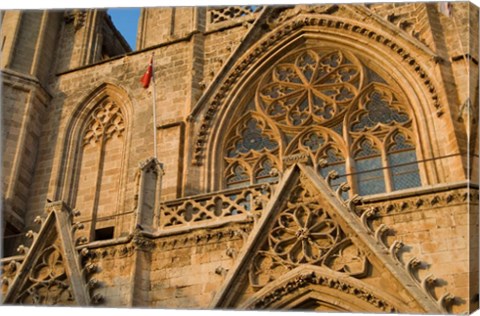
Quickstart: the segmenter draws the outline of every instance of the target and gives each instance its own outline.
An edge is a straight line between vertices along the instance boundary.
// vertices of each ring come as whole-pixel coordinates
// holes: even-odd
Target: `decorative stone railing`
[[[234,24],[241,23],[254,19],[262,8],[262,6],[228,6],[226,7],[210,7],[207,12],[207,30],[214,29],[227,26]]]
[[[162,203],[160,207],[159,226],[160,230],[183,226],[195,226],[202,225],[207,222],[215,222],[227,217],[253,217],[258,214],[261,213],[273,192],[273,184],[258,184],[245,188],[231,189],[217,192],[169,201]]]

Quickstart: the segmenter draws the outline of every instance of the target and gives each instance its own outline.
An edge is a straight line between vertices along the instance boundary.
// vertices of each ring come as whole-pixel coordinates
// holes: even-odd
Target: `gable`
[[[89,305],[91,301],[84,275],[81,270],[79,254],[75,247],[72,237],[74,229],[71,223],[72,214],[62,202],[54,202],[47,206],[48,214],[38,233],[28,232],[33,239],[31,247],[27,250],[27,254],[5,296],[3,302],[5,304],[41,305],[82,306]]]
[[[360,218],[348,209],[347,204],[342,203],[340,197],[308,166],[294,165],[285,175],[257,225],[252,232],[237,261],[227,277],[223,286],[215,297],[211,307],[235,307],[243,309],[270,308],[296,308],[291,304],[307,301],[334,309],[349,311],[384,312],[437,313],[444,312],[435,299],[422,289],[420,283],[409,275],[410,263],[404,265],[398,257],[398,244],[394,243],[389,250],[381,241],[382,232],[378,231],[374,234],[368,229],[368,213]],[[335,300],[329,298],[342,296],[345,301],[337,300],[339,305],[335,306]],[[351,303],[359,299],[358,303]]]

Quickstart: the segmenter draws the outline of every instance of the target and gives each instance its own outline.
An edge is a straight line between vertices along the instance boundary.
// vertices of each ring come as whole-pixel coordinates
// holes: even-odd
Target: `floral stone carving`
[[[318,194],[308,188],[308,184],[302,185],[302,178],[300,184],[292,191],[285,208],[277,216],[272,227],[262,250],[257,253],[253,259],[249,275],[250,284],[254,287],[262,287],[287,271],[303,264],[317,265],[327,267],[335,271],[344,273],[356,277],[361,277],[365,275],[368,264],[366,256],[342,230],[338,223],[332,218],[327,209],[320,201]]]

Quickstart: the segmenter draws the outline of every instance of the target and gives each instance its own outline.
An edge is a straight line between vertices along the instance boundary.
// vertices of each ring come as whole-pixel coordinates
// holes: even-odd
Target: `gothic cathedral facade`
[[[104,10],[1,11],[2,217],[1,299],[3,304],[175,308],[288,309],[359,312],[431,313],[469,313],[479,308],[478,261],[478,73],[478,8],[468,2],[442,3],[396,3],[154,8],[141,9],[135,50],[131,49]],[[151,63],[153,76],[147,89],[139,82]]]

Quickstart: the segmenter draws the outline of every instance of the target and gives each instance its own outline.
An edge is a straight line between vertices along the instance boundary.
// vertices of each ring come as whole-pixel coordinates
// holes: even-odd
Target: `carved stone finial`
[[[432,293],[433,288],[436,286],[437,280],[431,273],[422,280],[421,286],[425,292],[429,294],[432,298],[435,298],[433,294]]]
[[[83,256],[81,257],[86,257],[91,255],[91,253],[89,249],[85,248],[81,249],[80,254]]]
[[[34,220],[34,223],[38,225],[42,225],[44,221],[44,219],[40,216],[36,216]]]
[[[226,251],[226,255],[232,258],[234,258],[236,256],[237,252],[234,248],[228,248]]]
[[[21,254],[27,254],[29,250],[29,248],[23,245],[21,245],[17,248],[17,252]]]
[[[396,262],[400,263],[399,254],[399,253],[404,246],[404,244],[402,241],[396,240],[391,246],[389,250],[392,257]]]
[[[346,205],[348,209],[350,212],[354,212],[355,210],[355,206],[360,204],[363,202],[363,198],[357,194],[356,193],[353,197],[348,200],[347,199]]]
[[[72,229],[72,235],[75,231],[79,230],[83,230],[85,227],[83,223],[74,223],[72,226],[71,231]]]
[[[371,232],[372,230],[372,229],[369,224],[369,220],[374,217],[375,217],[378,211],[378,208],[376,207],[371,207],[366,210],[366,212],[365,210],[361,216],[361,221],[365,229],[366,229]]]
[[[331,182],[333,181],[331,180],[337,179],[339,176],[338,172],[336,170],[333,170],[329,171],[329,172],[325,178],[325,179],[330,187],[331,186],[332,186]]]
[[[96,264],[92,263],[89,263],[85,265],[85,271],[88,273],[86,274],[91,274],[97,271],[98,267]]]
[[[87,288],[90,290],[94,289],[99,287],[100,285],[99,281],[95,278],[90,279],[87,283]]]
[[[100,304],[104,302],[104,297],[100,294],[96,293],[98,294],[96,294],[91,297],[91,301],[92,305],[96,305]]]
[[[413,280],[418,283],[420,282],[416,275],[417,269],[421,266],[421,262],[418,258],[414,257],[413,257],[409,259],[405,267],[406,270],[412,279]]]
[[[26,234],[25,236],[28,238],[35,240],[38,235],[39,234],[31,230],[29,230]]]
[[[226,269],[220,266],[219,266],[215,269],[215,273],[222,276],[226,275],[226,274],[228,271],[228,269]]]
[[[337,197],[341,200],[343,200],[342,195],[343,192],[348,192],[351,188],[348,182],[342,182],[338,187],[336,191],[336,193]]]
[[[455,296],[448,292],[447,292],[441,296],[438,301],[439,306],[443,309],[442,310],[446,312],[446,313],[450,313],[450,307],[454,304],[455,300]]]
[[[77,238],[75,242],[76,245],[80,245],[84,244],[88,242],[88,239],[86,237],[82,236],[82,237]]]
[[[389,229],[386,225],[382,223],[375,231],[375,238],[377,241],[378,242],[386,247],[388,247],[387,246],[384,241],[384,236],[389,230]]]

